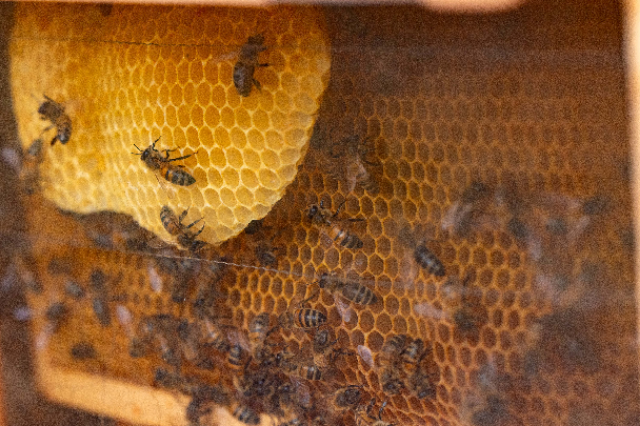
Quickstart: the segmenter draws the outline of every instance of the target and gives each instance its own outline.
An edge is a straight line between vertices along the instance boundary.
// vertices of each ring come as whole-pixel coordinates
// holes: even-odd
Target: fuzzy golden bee
[[[196,181],[194,177],[183,169],[184,165],[175,165],[171,162],[187,159],[195,154],[191,154],[175,158],[170,158],[170,152],[176,150],[164,150],[164,157],[161,152],[154,147],[160,138],[158,138],[149,146],[144,150],[142,150],[134,144],[134,148],[138,149],[139,153],[132,153],[135,155],[139,155],[141,159],[149,169],[159,172],[164,179],[176,185],[183,186],[193,185]]]
[[[43,131],[47,131],[55,126],[57,132],[51,141],[51,145],[54,145],[56,141],[60,141],[61,144],[66,144],[70,139],[72,132],[72,125],[71,118],[67,115],[63,106],[45,95],[43,95],[46,100],[39,105],[38,112],[43,120],[48,120],[52,124]]]
[[[356,304],[363,305],[369,305],[374,304],[379,300],[372,290],[358,282],[354,281],[344,281],[339,279],[335,276],[328,273],[323,273],[317,283],[320,288],[327,291],[335,296],[340,296]]]
[[[307,217],[315,224],[324,228],[334,244],[351,249],[358,249],[363,247],[363,243],[362,240],[352,233],[344,230],[340,220],[336,219],[341,209],[345,205],[344,201],[333,214],[329,209],[323,207],[323,200],[319,205],[313,204],[307,212]],[[349,219],[352,221],[360,221],[363,219]]]
[[[261,91],[261,85],[254,77],[256,67],[265,67],[270,65],[266,63],[259,63],[259,54],[268,49],[264,44],[264,36],[261,34],[249,37],[247,42],[242,47],[237,61],[234,67],[233,74],[233,82],[238,92],[241,96],[246,97],[250,95],[253,85]]]

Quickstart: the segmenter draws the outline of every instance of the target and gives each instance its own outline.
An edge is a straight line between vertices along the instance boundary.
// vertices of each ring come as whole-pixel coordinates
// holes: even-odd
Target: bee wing
[[[233,328],[227,331],[227,339],[231,346],[238,344],[241,346],[244,351],[249,352],[251,351],[251,347],[248,338],[245,333],[240,330],[236,328]]]
[[[147,274],[149,281],[151,287],[154,292],[158,293],[162,292],[163,284],[162,277],[158,273],[154,265],[154,262],[149,262],[147,269],[148,274]]]
[[[349,322],[354,312],[351,308],[349,304],[343,301],[339,295],[334,295],[335,305],[341,317],[343,324]]]
[[[370,349],[366,346],[362,345],[358,345],[357,348],[357,352],[359,355],[361,360],[367,365],[371,368],[375,367],[373,355]]]
[[[414,305],[414,312],[419,315],[430,318],[441,319],[445,316],[442,310],[427,302],[422,302]]]

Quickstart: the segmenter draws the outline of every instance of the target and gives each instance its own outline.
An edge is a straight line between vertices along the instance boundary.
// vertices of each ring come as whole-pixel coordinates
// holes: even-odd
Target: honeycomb
[[[132,215],[142,226],[169,239],[159,220],[160,207],[167,205],[180,212],[190,208],[189,219],[203,217],[208,226],[199,238],[214,243],[239,233],[250,221],[264,216],[295,177],[298,164],[304,156],[316,114],[329,74],[329,48],[317,8],[294,9],[285,7],[265,9],[150,8],[41,5],[17,6],[10,53],[14,106],[19,125],[19,135],[25,148],[40,136],[47,123],[40,120],[37,113],[43,94],[62,104],[74,127],[69,143],[48,148],[41,170],[44,195],[64,209],[86,213],[110,209]],[[169,183],[130,153],[146,148],[159,137],[158,150],[175,149],[170,158],[196,153],[181,163],[196,180],[195,185],[179,186]],[[264,34],[266,51],[259,53],[259,62],[270,66],[257,68],[254,77],[261,82],[261,91],[255,88],[249,96],[241,97],[234,85],[233,69],[242,45],[256,33]],[[52,138],[56,130],[51,130],[42,137]]]
[[[207,267],[194,274],[183,298],[173,298],[182,278],[159,267],[167,259],[226,265],[208,315],[229,326],[228,340],[246,341],[250,321],[263,312],[270,314],[271,325],[309,296],[308,307],[322,311],[339,345],[352,353],[337,359],[335,373],[318,383],[305,383],[328,424],[356,424],[353,411],[332,411],[328,400],[343,385],[362,385],[362,403],[387,401],[382,420],[399,425],[635,425],[640,423],[638,384],[631,203],[623,89],[624,81],[619,11],[612,2],[565,4],[536,3],[494,18],[441,16],[410,7],[325,9],[328,35],[332,48],[331,78],[318,112],[309,148],[295,179],[257,228],[224,242],[204,259],[191,259],[178,249],[152,247],[153,235],[138,228],[130,218],[109,212],[94,214],[62,213],[36,193],[28,197],[32,250],[20,265],[35,318],[36,353],[45,354],[53,367],[147,387],[158,384],[153,372],[173,367],[159,352],[133,359],[129,350],[135,327],[145,315],[164,314],[197,322],[197,287]],[[430,377],[436,392],[420,400],[407,388],[392,396],[382,392],[380,354],[385,340],[400,334],[422,339],[429,350]],[[371,306],[346,305],[315,284],[325,271],[366,286],[377,294],[379,301]],[[341,206],[338,223],[363,240],[362,248],[350,250],[331,241],[328,230],[307,219],[309,207],[320,204],[334,212]],[[233,389],[233,377],[221,352],[206,352],[214,366],[183,361],[180,374]],[[278,330],[276,339],[307,356],[315,331]],[[106,303],[113,317],[107,325],[89,301],[99,296],[92,284],[97,269],[106,275]],[[422,244],[442,262],[446,275],[440,278],[417,266],[413,253]],[[82,341],[92,342],[97,357],[86,360],[74,358],[70,351]],[[161,424],[188,424],[183,412],[167,412]],[[59,302],[70,308],[63,321],[52,319],[50,308]],[[76,282],[87,294],[77,301],[66,288]],[[347,146],[352,140],[368,141],[364,154]],[[362,347],[370,349],[375,361],[369,365],[361,354]],[[335,157],[335,145],[347,147],[345,157]],[[378,189],[364,185],[363,169]],[[213,415],[212,424],[228,424]],[[580,21],[566,18],[580,13]]]

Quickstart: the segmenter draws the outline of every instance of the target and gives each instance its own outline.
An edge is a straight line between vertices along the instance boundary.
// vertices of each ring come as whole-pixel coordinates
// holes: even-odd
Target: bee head
[[[314,204],[309,208],[307,216],[309,220],[313,220],[318,214],[320,210],[320,208],[318,205]]]

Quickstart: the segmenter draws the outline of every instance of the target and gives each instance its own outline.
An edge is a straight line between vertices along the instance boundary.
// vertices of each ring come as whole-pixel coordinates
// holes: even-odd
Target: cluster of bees
[[[375,363],[371,349],[361,345],[356,352],[339,346],[324,312],[305,306],[317,293],[291,306],[275,319],[263,312],[250,320],[247,333],[221,321],[215,307],[217,299],[224,295],[218,287],[227,270],[227,259],[219,256],[215,247],[198,239],[205,226],[200,219],[184,224],[188,209],[178,214],[164,205],[159,212],[159,218],[167,232],[175,238],[180,249],[149,243],[154,239],[142,231],[131,231],[122,246],[101,234],[93,239],[97,246],[146,252],[154,255],[157,269],[174,278],[171,290],[171,300],[179,305],[191,300],[192,321],[169,314],[148,315],[138,319],[130,344],[129,353],[133,358],[156,355],[172,369],[156,368],[155,385],[189,394],[191,398],[186,417],[194,425],[209,413],[213,404],[227,407],[236,419],[248,425],[258,424],[262,413],[286,420],[280,426],[331,424],[350,410],[360,425],[388,426],[381,418],[388,401],[382,401],[377,415],[371,414],[377,402],[376,397],[366,403],[362,384],[338,385],[336,363],[340,357],[356,356],[378,372],[383,393],[391,397],[406,390],[418,398],[435,398],[441,372],[434,360],[432,346],[420,339],[410,339],[405,334],[388,337]],[[331,147],[328,158],[336,159],[345,155],[356,160],[338,162],[346,168],[340,171],[352,187],[358,185],[371,194],[379,193],[377,174],[381,165],[373,158],[369,140],[352,137]],[[343,219],[339,218],[344,202],[334,212],[321,202],[309,207],[304,214],[310,223],[320,228],[339,249],[357,250],[363,248],[363,241],[347,224],[365,219]],[[345,321],[350,305],[365,306],[377,303],[381,299],[373,290],[357,280],[343,279],[326,271],[313,284],[332,295]],[[467,280],[450,277],[441,288],[455,310],[451,317],[460,331],[478,330],[487,322],[467,286]],[[175,163],[196,154],[171,158],[172,149],[157,150],[158,139],[144,149],[134,146],[146,167],[173,185],[191,186],[197,181],[183,166]],[[266,49],[262,34],[250,38],[242,48],[233,72],[234,83],[240,96],[249,96],[254,85],[260,90],[260,84],[253,76],[255,69],[269,64],[259,63],[258,55]],[[112,320],[108,278],[97,268],[88,279],[92,308],[99,325],[109,327]],[[66,144],[70,140],[72,124],[62,105],[46,97],[38,110],[42,118],[52,124],[45,129],[57,128],[52,143]],[[405,236],[417,265],[436,278],[446,277],[445,266],[425,242],[418,243],[410,230]],[[182,368],[184,362],[209,371],[225,364],[229,373],[214,387],[198,377],[183,375]],[[284,342],[281,330],[296,330],[311,334],[311,354]],[[277,260],[276,252],[264,241],[257,245],[256,256],[261,265],[274,265]],[[56,303],[47,310],[46,319],[57,328],[69,311],[64,303]],[[85,341],[71,347],[71,355],[76,359],[96,358],[96,350]],[[477,205],[482,196],[483,186],[473,185],[463,196],[463,205]],[[42,138],[38,138],[26,153],[37,163],[42,160]],[[76,300],[82,299],[87,291],[70,280],[65,291]],[[248,235],[263,233],[261,221],[253,221],[244,232]],[[457,223],[472,222],[476,217],[462,206]],[[130,312],[121,309],[115,314],[120,322],[132,322]],[[316,399],[311,388],[320,389],[332,398]]]

